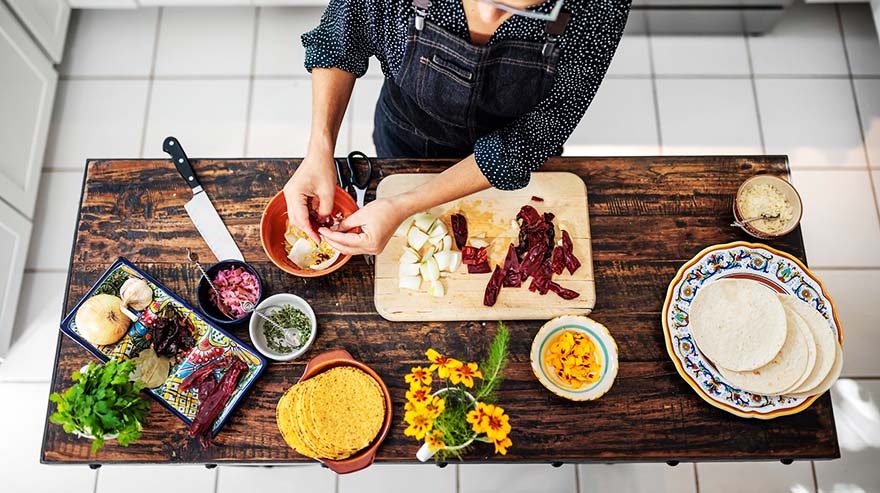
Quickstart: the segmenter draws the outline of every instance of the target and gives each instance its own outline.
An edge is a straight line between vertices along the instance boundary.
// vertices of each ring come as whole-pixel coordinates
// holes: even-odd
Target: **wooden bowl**
[[[287,206],[282,190],[270,200],[263,213],[261,221],[261,240],[264,251],[272,262],[283,271],[299,277],[318,277],[327,275],[339,269],[350,259],[352,255],[340,255],[334,264],[324,270],[302,269],[289,259],[285,247],[284,235],[287,227]],[[359,209],[353,198],[341,188],[337,186],[334,198],[334,213],[341,212],[346,218]]]
[[[787,199],[793,210],[792,218],[783,230],[776,233],[769,233],[759,229],[752,223],[747,223],[739,227],[753,237],[760,239],[769,240],[777,239],[789,234],[798,226],[802,218],[803,210],[802,200],[794,186],[788,181],[782,178],[772,175],[761,174],[753,176],[745,180],[738,189],[733,202],[733,212],[735,220],[739,222],[745,219],[739,209],[738,203],[740,196],[747,187],[754,184],[766,183],[771,185],[783,195]]]
[[[377,450],[386,437],[390,428],[392,416],[390,393],[382,380],[373,370],[363,363],[357,361],[345,350],[339,349],[329,351],[315,357],[308,362],[303,374],[298,383],[302,382],[332,368],[342,366],[350,366],[360,369],[376,380],[382,391],[385,401],[385,416],[383,424],[377,436],[369,446],[349,458],[341,460],[334,460],[321,458],[317,459],[338,474],[344,474],[359,471],[371,465],[375,458]]]

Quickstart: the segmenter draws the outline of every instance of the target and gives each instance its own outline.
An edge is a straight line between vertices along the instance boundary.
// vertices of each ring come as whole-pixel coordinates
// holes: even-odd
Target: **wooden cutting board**
[[[564,287],[578,291],[580,297],[566,301],[550,291],[544,297],[527,289],[530,279],[520,288],[502,288],[494,307],[483,306],[484,292],[491,274],[468,274],[464,265],[443,279],[446,292],[445,297],[434,297],[428,294],[424,281],[420,292],[399,289],[398,284],[399,260],[406,242],[405,237],[394,236],[376,260],[374,300],[377,312],[388,321],[513,320],[544,320],[566,314],[589,314],[596,303],[586,186],[581,178],[569,172],[533,173],[528,187],[514,191],[487,190],[437,207],[429,211],[445,222],[451,232],[450,215],[457,212],[463,213],[467,220],[470,238],[484,232],[489,245],[489,262],[492,267],[503,261],[510,243],[517,244],[518,228],[515,222],[516,215],[523,205],[530,204],[540,212],[553,212],[556,216],[557,238],[561,238],[560,228],[568,230],[573,240],[575,254],[583,265],[572,275],[565,271],[560,275],[554,275],[553,280]],[[397,174],[385,177],[378,185],[376,198],[389,197],[412,189],[432,179],[433,174]],[[544,198],[543,202],[530,200],[534,196]]]

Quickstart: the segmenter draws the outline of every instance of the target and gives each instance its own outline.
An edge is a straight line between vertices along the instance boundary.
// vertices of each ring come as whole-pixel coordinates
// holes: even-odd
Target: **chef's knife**
[[[179,140],[174,137],[167,137],[163,143],[163,151],[169,154],[177,170],[193,191],[193,198],[185,204],[185,209],[199,232],[219,261],[229,259],[244,260],[243,256],[213,205],[196,177],[189,160],[180,144]]]

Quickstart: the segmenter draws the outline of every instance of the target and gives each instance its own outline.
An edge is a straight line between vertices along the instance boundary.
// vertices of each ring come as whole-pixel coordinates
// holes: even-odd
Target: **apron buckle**
[[[430,0],[412,0],[412,6],[415,12],[415,26],[416,30],[421,31],[424,29],[425,19],[427,16],[432,3]]]
[[[542,48],[542,55],[545,57],[549,57],[551,56],[556,45],[557,39],[554,35],[553,37],[548,37]]]

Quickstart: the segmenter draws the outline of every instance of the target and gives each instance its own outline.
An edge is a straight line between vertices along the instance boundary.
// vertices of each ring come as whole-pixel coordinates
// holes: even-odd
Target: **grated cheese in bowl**
[[[793,208],[786,197],[775,187],[768,183],[757,183],[747,186],[737,198],[737,205],[744,220],[765,215],[772,216],[779,215],[774,219],[761,219],[749,223],[755,228],[766,233],[773,234],[783,231],[788,227],[793,216]]]

